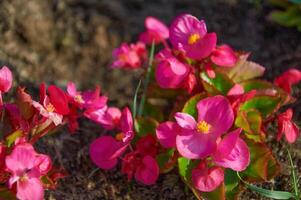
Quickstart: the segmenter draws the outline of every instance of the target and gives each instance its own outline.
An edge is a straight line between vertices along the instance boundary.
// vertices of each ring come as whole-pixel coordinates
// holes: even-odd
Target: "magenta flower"
[[[293,122],[292,123],[293,110],[291,109],[289,109],[284,112],[278,115],[277,119],[278,121],[278,129],[277,138],[278,142],[282,137],[284,132],[287,141],[290,143],[294,143],[297,139],[300,133],[299,130],[298,126]]]
[[[155,183],[158,178],[159,174],[159,167],[155,159],[152,157],[148,155],[141,155],[138,151],[134,151],[129,153],[124,156],[122,164],[122,173],[126,174],[129,181],[130,180],[131,180],[134,176],[137,181],[142,183],[146,185],[151,185]]]
[[[241,131],[241,129],[237,129],[233,131],[225,135],[225,136],[218,144],[216,152],[213,154],[212,159],[213,157],[213,162],[217,165],[225,168],[229,168],[235,171],[242,171],[246,169],[250,162],[250,153],[247,145],[243,140],[239,138],[239,135]]]
[[[118,159],[124,152],[127,148],[134,136],[132,115],[129,109],[125,108],[122,113],[122,115],[120,121],[121,133],[117,134],[115,139],[111,136],[102,136],[93,141],[90,146],[90,156],[92,160],[99,168],[106,169],[110,169],[116,166]]]
[[[169,36],[169,30],[167,26],[162,22],[156,18],[150,16],[145,19],[145,23],[146,31],[140,34],[139,39],[141,41],[144,43],[148,44],[152,44],[152,40],[153,41],[157,44],[161,42],[164,42]]]
[[[181,133],[177,135],[176,142],[177,148],[180,154],[185,157],[191,159],[196,159],[203,158],[209,155],[215,151],[216,147],[216,139],[229,130],[233,123],[234,117],[232,109],[230,104],[226,98],[222,96],[213,96],[215,97],[210,97],[200,100],[197,105],[198,115],[198,119],[197,123],[193,117],[185,113],[176,113],[175,116],[178,125],[182,128]]]
[[[194,59],[199,60],[203,59],[209,56],[216,46],[217,38],[215,33],[207,33],[206,25],[204,21],[200,21],[194,16],[188,14],[184,14],[176,18],[172,23],[170,29],[170,40],[174,48],[181,51],[185,53],[187,57]]]
[[[195,187],[200,191],[205,192],[209,192],[213,191],[223,182],[224,178],[224,172],[222,168],[217,166],[210,167],[210,168],[207,167],[207,163],[205,161],[201,161],[198,166],[192,170],[192,181]]]
[[[118,108],[114,107],[110,107],[103,111],[101,109],[90,112],[85,112],[85,116],[94,121],[102,125],[102,127],[106,129],[107,130],[111,130],[118,127],[120,123],[121,113],[121,112]]]
[[[124,43],[118,48],[116,48],[113,52],[113,56],[115,60],[112,65],[111,67],[114,68],[120,68],[135,69],[141,67],[147,55],[147,52],[144,43],[140,42],[136,43],[138,44],[133,44],[127,45],[129,44]]]
[[[189,66],[179,61],[174,57],[169,57],[169,58],[162,60],[158,65],[155,74],[157,82],[161,88],[178,88],[182,87],[186,79],[187,79],[191,69],[190,68]]]
[[[238,60],[238,58],[235,54],[235,53],[230,46],[226,45],[222,45],[220,46],[219,46],[215,49],[214,49],[210,58],[213,63],[219,66],[226,67],[234,67]]]
[[[11,189],[16,182],[17,186],[17,198],[21,200],[30,200],[34,199],[38,200],[42,200],[44,196],[44,191],[42,183],[40,179],[42,175],[46,175],[51,168],[52,164],[50,158],[46,155],[36,153],[32,146],[26,143],[21,144],[17,144],[10,155],[7,156],[5,161],[7,169],[12,175],[9,181],[9,186]]]

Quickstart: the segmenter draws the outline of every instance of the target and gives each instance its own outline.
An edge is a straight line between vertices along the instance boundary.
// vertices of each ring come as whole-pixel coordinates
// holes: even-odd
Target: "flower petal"
[[[4,66],[0,69],[0,92],[4,93],[7,92],[8,92],[12,85],[12,81],[13,77],[12,78],[12,73],[8,67]]]
[[[175,118],[177,122],[177,123],[181,128],[190,130],[194,130],[196,128],[197,124],[194,118],[190,115],[185,113],[178,112],[175,114]]]
[[[210,192],[214,190],[223,182],[224,178],[224,173],[222,169],[223,168],[217,167],[216,166],[208,169],[206,168],[196,168],[192,170],[192,181],[194,185],[199,191],[206,192]]]
[[[44,190],[41,181],[37,178],[30,178],[24,181],[18,181],[17,186],[17,198],[23,200],[43,200],[44,198]]]
[[[195,131],[188,131],[177,135],[176,140],[177,149],[182,156],[187,158],[190,159],[199,159],[204,158],[208,156],[213,153],[216,149],[216,143],[215,138],[208,134],[205,134],[199,133]]]
[[[235,54],[235,53],[230,46],[226,45],[222,45],[218,47],[212,52],[211,58],[212,62],[216,64],[217,65],[225,67],[232,67],[237,63],[238,59],[238,58]]]
[[[133,121],[132,114],[128,107],[127,107],[123,109],[120,121],[121,125],[121,129],[123,133],[126,133],[133,130]]]
[[[156,129],[156,135],[159,141],[163,147],[167,148],[171,148],[176,147],[176,137],[179,132],[179,127],[176,122],[166,121],[168,122],[161,123]]]
[[[140,182],[146,185],[150,185],[155,184],[156,180],[158,179],[159,173],[159,167],[155,159],[150,156],[145,156],[142,161],[141,165],[139,166],[138,167],[135,174],[135,179]]]
[[[198,104],[197,103],[198,115],[198,121],[204,121],[209,124],[211,125],[210,133],[217,137],[226,132],[232,125],[234,120],[234,116],[233,111],[229,102],[225,97],[218,95],[219,96],[210,97],[200,100]]]
[[[116,141],[113,137],[109,136],[102,136],[94,140],[90,145],[90,149],[89,151],[91,159],[99,168],[106,169],[110,169],[114,167],[117,163],[117,159],[126,149],[127,145],[124,145],[120,142]]]

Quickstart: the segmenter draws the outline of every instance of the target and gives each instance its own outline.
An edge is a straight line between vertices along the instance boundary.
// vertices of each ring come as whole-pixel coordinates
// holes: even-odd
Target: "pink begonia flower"
[[[121,133],[117,134],[115,139],[111,136],[102,136],[93,141],[91,145],[90,146],[90,156],[93,162],[99,167],[103,169],[110,169],[116,166],[118,159],[124,152],[127,148],[134,136],[132,115],[129,109],[125,108],[122,113],[122,115],[120,121]]]
[[[188,76],[191,70],[189,66],[179,61],[174,57],[171,57],[161,61],[158,65],[155,73],[156,79],[160,87],[165,88],[179,88],[181,87]]]
[[[277,119],[278,121],[278,127],[277,140],[279,141],[283,135],[284,132],[286,139],[289,143],[294,143],[300,134],[298,126],[293,122],[292,123],[293,111],[292,109],[287,109],[286,111],[278,115]]]
[[[46,94],[46,88],[44,82],[40,87],[40,102],[32,101],[32,105],[38,110],[43,117],[50,120],[57,126],[62,123],[63,117],[64,115],[68,115],[70,111],[69,109],[68,102],[68,98],[66,94],[59,88],[53,85],[48,87],[48,91],[49,95]]]
[[[50,158],[46,155],[36,153],[32,146],[26,143],[16,145],[11,154],[7,156],[5,161],[7,169],[12,175],[9,181],[9,187],[11,188],[16,182],[17,186],[17,198],[21,200],[31,200],[33,199],[38,200],[42,200],[44,197],[44,191],[42,183],[40,179],[42,175],[46,175],[51,168],[52,164]]]
[[[81,108],[92,109],[96,109],[104,107],[106,105],[107,101],[108,98],[106,96],[102,96],[101,93],[100,88],[97,86],[94,91],[90,91],[90,90],[82,92],[77,91],[75,84],[72,82],[68,82],[67,87],[67,91],[68,95],[72,98],[72,101],[71,102]]]
[[[292,90],[292,86],[299,83],[301,80],[301,71],[297,69],[289,69],[289,70],[285,72],[278,77],[274,80],[274,84],[280,87],[286,91],[287,93],[291,94]]]
[[[155,183],[158,178],[159,174],[159,167],[156,160],[151,156],[147,155],[141,155],[138,151],[134,151],[129,153],[124,156],[122,164],[122,173],[127,175],[128,180],[131,180],[135,175],[135,179],[140,182],[146,185],[151,185]]]
[[[216,141],[222,134],[227,132],[232,125],[234,120],[234,116],[233,111],[230,104],[226,98],[222,96],[218,95],[219,96],[210,97],[200,100],[197,105],[198,115],[198,121],[196,121],[191,115],[184,113],[179,112],[175,114],[175,118],[178,125],[182,128],[181,132],[177,135],[176,139],[176,143],[177,149],[182,156],[191,159],[200,159],[210,155],[216,150]]]
[[[157,44],[164,41],[169,38],[169,30],[167,26],[162,22],[156,18],[150,16],[145,19],[145,23],[146,31],[140,34],[139,39],[141,41],[144,43],[149,44],[149,45],[153,43],[151,42],[154,41],[156,45]]]
[[[1,93],[5,93],[9,91],[12,85],[12,81],[13,77],[12,78],[12,73],[8,67],[4,66],[0,69],[0,91]]]
[[[236,84],[228,91],[227,96],[236,96],[244,94],[244,90],[243,86],[240,85],[240,84]]]
[[[238,58],[235,54],[235,53],[230,46],[226,45],[222,45],[220,46],[219,46],[215,49],[213,51],[210,58],[213,63],[219,66],[226,67],[234,67],[238,60]]]
[[[141,67],[142,67],[143,61],[146,59],[147,53],[144,43],[140,42],[135,43],[137,44],[130,44],[123,43],[120,47],[115,49],[113,52],[113,56],[115,60],[111,66],[113,68],[122,68],[135,69]]]
[[[215,48],[216,47],[217,37],[215,33],[207,33],[206,25],[204,21],[200,21],[194,16],[188,14],[184,14],[176,18],[172,23],[170,27],[170,41],[175,49],[182,51],[186,54],[186,56],[193,59],[200,60],[208,57]]]
[[[192,170],[192,181],[195,187],[200,191],[205,192],[209,192],[213,191],[223,182],[224,178],[224,172],[222,168],[217,166],[215,166],[208,168],[206,162],[202,161],[197,167]]]
[[[242,171],[246,169],[250,162],[250,153],[247,145],[243,140],[239,138],[239,135],[241,131],[241,129],[237,129],[227,134],[218,144],[216,152],[213,155],[213,162],[217,165],[225,168],[229,168],[235,171]]]

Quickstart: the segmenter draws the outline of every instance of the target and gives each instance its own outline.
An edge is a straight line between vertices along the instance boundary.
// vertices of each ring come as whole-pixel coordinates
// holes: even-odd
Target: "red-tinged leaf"
[[[183,108],[182,111],[183,112],[195,117],[196,119],[197,117],[197,110],[196,106],[198,102],[202,99],[206,97],[206,94],[204,93],[199,93],[192,97],[185,103]]]
[[[215,90],[213,90],[205,84],[203,85],[205,89],[209,89],[211,90],[207,92],[213,92],[216,90],[223,94],[226,95],[228,92],[235,84],[224,72],[216,71],[215,73],[215,77],[213,78],[207,77],[209,76],[205,73],[204,72],[200,75],[202,80],[206,83],[213,87]]]
[[[5,186],[1,186],[0,189],[0,200],[15,200],[17,199],[15,194],[7,188]]]
[[[33,117],[35,110],[33,106],[32,105],[32,100],[31,96],[27,93],[25,92],[25,88],[18,87],[17,90],[16,104],[17,104],[23,118],[27,120]]]
[[[281,100],[282,99],[278,97],[261,95],[262,96],[256,96],[253,98],[247,101],[240,106],[240,110],[246,110],[255,109],[259,111],[263,117],[267,117],[269,115],[273,113],[279,108]]]
[[[251,161],[247,169],[241,173],[243,175],[244,179],[250,182],[260,182],[269,180],[274,177],[278,174],[280,170],[280,166],[275,158],[272,154],[271,150],[263,143],[259,143],[249,139],[245,139],[246,142],[249,148],[251,157]]]
[[[265,138],[265,134],[263,134],[262,130],[261,132],[262,120],[260,113],[256,110],[252,109],[252,110],[243,111],[239,111],[236,118],[235,123],[236,126],[241,128],[245,131],[245,135],[250,139],[252,139],[258,142],[263,142]]]
[[[158,163],[160,169],[160,173],[166,173],[172,170],[177,162],[177,155],[175,149],[169,149],[157,155],[156,159]]]
[[[228,74],[229,78],[233,80],[236,84],[237,83],[247,80],[253,79],[259,77],[260,77],[264,74],[265,68],[262,66],[256,63],[250,61],[246,61],[249,56],[249,54],[247,53],[245,54],[240,55],[239,60],[235,66],[231,68],[225,68],[221,70],[225,71]]]
[[[211,192],[203,192],[201,193],[202,197],[206,198],[204,199],[221,200],[225,200],[226,198],[225,193],[226,195],[225,190],[225,185],[223,182],[218,188]]]

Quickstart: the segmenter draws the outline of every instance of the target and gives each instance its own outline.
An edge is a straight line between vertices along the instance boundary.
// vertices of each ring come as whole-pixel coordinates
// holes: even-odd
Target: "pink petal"
[[[48,173],[52,167],[52,162],[49,156],[48,155],[40,154],[39,154],[36,159],[35,162],[35,166],[38,168],[39,172],[39,173],[44,175]]]
[[[77,92],[75,84],[72,82],[68,82],[67,86],[67,90],[68,94],[72,97],[75,97],[77,94]]]
[[[176,113],[175,114],[175,118],[177,122],[177,123],[181,128],[190,130],[194,130],[196,128],[197,124],[194,118],[190,115],[185,113],[178,112]]]
[[[199,133],[195,131],[191,131],[187,132],[184,132],[176,136],[176,143],[177,149],[182,156],[189,159],[199,159],[204,158],[210,155],[215,151],[216,147],[216,143],[215,138],[214,138],[209,134],[205,134]]]
[[[123,133],[125,133],[129,131],[132,131],[133,129],[133,121],[132,114],[128,107],[127,107],[123,109],[120,121],[121,125],[121,129]]]
[[[145,19],[145,26],[148,30],[155,31],[156,31],[157,36],[163,39],[167,39],[169,36],[169,30],[167,26],[162,22],[156,18],[150,16]]]
[[[24,181],[18,181],[17,186],[17,198],[23,200],[43,200],[44,198],[44,190],[41,181],[37,178],[30,178]]]
[[[222,141],[218,144],[217,150],[214,156],[213,157],[213,161],[218,165],[226,168],[230,168],[235,171],[242,171],[246,169],[249,164],[250,160],[250,153],[247,145],[243,140],[239,138],[240,129],[236,129],[236,130],[230,133],[224,137]]]
[[[284,126],[284,131],[286,139],[288,142],[289,143],[294,143],[297,139],[300,133],[299,134],[299,129],[295,123],[291,122],[290,123],[286,123]]]
[[[218,47],[212,52],[211,58],[212,62],[216,64],[217,65],[225,67],[232,67],[237,63],[238,59],[238,58],[235,54],[235,53],[232,49],[232,48],[227,45],[222,45]]]
[[[139,166],[138,167],[135,174],[135,179],[140,182],[146,185],[150,185],[155,184],[156,180],[158,179],[159,173],[159,167],[155,159],[150,156],[145,156],[142,161],[142,164]]]
[[[200,191],[205,192],[209,192],[213,191],[223,182],[224,178],[224,173],[221,167],[212,167],[208,169],[206,168],[196,168],[192,170],[192,181],[195,187]]]
[[[227,96],[240,95],[244,94],[244,89],[240,84],[236,84],[228,91]]]
[[[190,69],[188,66],[180,62],[175,58],[174,57],[170,57],[160,62],[156,69],[155,73],[157,82],[161,88],[179,88],[188,75],[189,75]]]
[[[209,33],[207,34],[195,44],[194,45],[190,45],[185,48],[188,57],[189,57],[193,59],[200,60],[205,58],[209,56],[216,46],[217,38],[216,33]]]
[[[11,154],[7,156],[6,157],[5,161],[7,169],[12,173],[15,174],[24,171],[28,169],[32,169],[35,165],[36,155],[36,153],[32,146],[29,144],[19,144],[21,145],[16,145]]]
[[[167,148],[171,148],[176,147],[176,137],[179,132],[180,131],[178,126],[177,123],[169,121],[162,123],[156,128],[156,135],[159,141],[163,147]]]
[[[285,72],[275,79],[274,82],[275,84],[285,90],[286,92],[290,94],[291,92],[291,87],[301,81],[301,71],[297,69],[289,69],[289,70]]]
[[[222,134],[226,132],[232,125],[234,120],[234,116],[233,111],[229,102],[225,97],[218,95],[219,96],[210,97],[200,100],[197,105],[198,113],[198,121],[204,121],[210,125],[211,127],[209,131],[212,134],[216,137],[218,137]]]
[[[53,85],[52,85],[48,87],[48,89],[50,101],[53,105],[55,108],[56,112],[62,115],[66,115],[69,113],[68,98],[64,91],[57,87]]]
[[[102,136],[94,140],[90,145],[90,151],[89,151],[91,159],[99,168],[104,169],[110,169],[116,166],[118,157],[121,156],[126,149],[127,145],[125,145],[122,143],[117,141],[111,136]]]
[[[12,78],[12,73],[8,67],[4,66],[0,69],[0,92],[4,93],[7,92],[8,92],[12,85],[12,81],[13,77]]]

